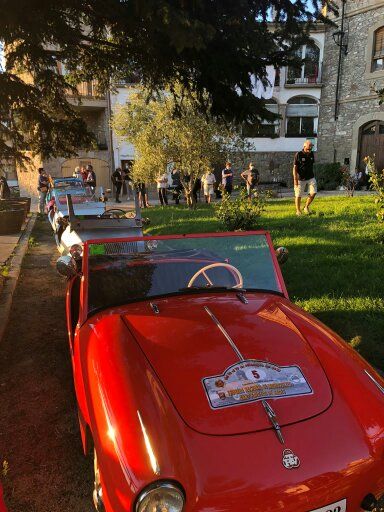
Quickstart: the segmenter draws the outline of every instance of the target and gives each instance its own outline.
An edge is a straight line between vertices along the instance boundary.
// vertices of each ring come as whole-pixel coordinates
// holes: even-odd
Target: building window
[[[384,27],[380,27],[379,29],[375,31],[374,36],[373,58],[372,65],[372,71],[379,71],[384,70]]]
[[[286,84],[290,85],[297,84],[303,84],[320,83],[321,79],[320,72],[320,50],[316,44],[312,43],[308,43],[296,51],[296,56],[304,61],[300,67],[294,67],[292,66],[288,67],[287,73]]]
[[[269,138],[275,138],[279,136],[279,119],[272,121],[268,121],[264,120],[258,124],[254,124],[244,123],[243,128],[243,134],[245,137],[252,138],[262,137]],[[278,103],[272,99],[266,104],[266,108],[273,113],[278,114]]]
[[[312,137],[317,136],[318,114],[318,104],[315,99],[302,96],[297,96],[288,100],[286,112],[286,136],[291,137]]]

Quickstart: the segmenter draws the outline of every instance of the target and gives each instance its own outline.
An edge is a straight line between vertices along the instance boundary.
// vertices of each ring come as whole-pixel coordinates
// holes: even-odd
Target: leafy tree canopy
[[[238,157],[250,150],[251,146],[244,140],[236,129],[232,129],[217,120],[213,120],[195,109],[193,99],[185,98],[183,104],[179,106],[180,111],[178,116],[174,115],[176,98],[168,92],[159,93],[148,101],[148,92],[143,92],[131,95],[129,103],[119,108],[112,121],[113,128],[119,136],[133,143],[136,151],[136,157],[132,172],[132,176],[135,182],[149,182],[153,181],[172,167],[177,169],[180,173],[181,182],[184,188],[189,206],[193,206],[193,199],[192,190],[197,178],[201,178],[203,174],[212,169],[215,163],[234,154]]]
[[[87,147],[93,141],[84,123],[65,98],[68,89],[81,81],[97,79],[101,90],[106,90],[114,78],[136,74],[147,88],[158,90],[167,86],[176,94],[173,84],[180,83],[182,88],[177,107],[185,95],[191,94],[195,108],[232,121],[248,120],[253,122],[268,114],[262,101],[252,96],[250,76],[254,74],[261,79],[265,79],[267,65],[281,66],[293,61],[291,50],[301,45],[307,38],[310,24],[321,17],[319,10],[325,1],[316,0],[61,0],[56,2],[36,0],[0,0],[0,41],[6,47],[7,59],[6,69],[0,71],[0,158],[16,156],[20,158],[22,150],[29,149],[46,157],[73,154],[78,147]],[[59,62],[64,62],[69,74],[64,76],[57,72]],[[274,8],[274,24],[267,22],[272,8]],[[22,73],[33,78],[33,82],[23,79]]]

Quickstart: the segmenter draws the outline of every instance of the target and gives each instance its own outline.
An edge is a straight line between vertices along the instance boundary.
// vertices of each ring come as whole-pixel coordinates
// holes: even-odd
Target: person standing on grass
[[[172,183],[172,189],[173,197],[175,201],[175,204],[179,204],[180,200],[180,197],[183,190],[183,187],[181,181],[181,177],[180,172],[178,169],[174,168],[172,171],[171,175]]]
[[[314,156],[312,151],[313,145],[310,140],[306,140],[303,146],[303,150],[296,153],[294,160],[293,172],[293,176],[295,196],[296,215],[302,215],[301,206],[301,197],[308,188],[308,195],[304,209],[304,213],[310,214],[309,207],[316,195],[317,191],[317,185],[313,170],[314,160]]]
[[[225,192],[231,195],[233,188],[233,171],[231,167],[231,163],[227,161],[225,167],[222,171],[222,184]]]
[[[44,211],[45,201],[49,186],[49,178],[43,168],[39,168],[38,171],[39,175],[38,180],[38,184],[37,189],[39,193],[39,198],[38,213],[43,215]]]
[[[131,197],[130,195],[132,184],[132,180],[130,175],[131,171],[129,167],[127,166],[122,170],[123,176],[122,197],[126,196],[126,200],[129,201]]]
[[[247,194],[249,199],[251,199],[252,195],[252,193],[259,183],[259,171],[255,168],[254,167],[253,163],[249,163],[249,166],[247,170],[242,172],[241,174],[241,178],[245,179],[247,190]]]
[[[214,185],[216,181],[215,175],[213,174],[212,170],[209,170],[203,175],[202,180],[202,185],[204,193],[206,203],[211,203],[211,199],[214,192]]]
[[[116,201],[116,203],[121,203],[120,199],[120,195],[123,183],[124,177],[121,168],[117,168],[113,174],[112,175],[112,181],[115,187]]]
[[[162,207],[163,206],[168,205],[167,192],[167,190],[168,178],[166,173],[164,173],[159,175],[156,179],[159,200]]]
[[[150,205],[148,201],[148,196],[146,184],[145,182],[138,182],[136,186],[137,191],[139,199],[139,204],[140,208],[146,208],[150,207]]]

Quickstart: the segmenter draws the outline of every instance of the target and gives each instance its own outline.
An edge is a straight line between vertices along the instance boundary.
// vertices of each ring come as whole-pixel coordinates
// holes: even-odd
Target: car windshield
[[[74,204],[81,204],[85,203],[94,202],[95,200],[93,196],[93,195],[85,193],[84,191],[81,193],[72,193],[72,190],[70,193],[71,195],[73,205]],[[58,195],[57,196],[60,205],[66,205],[67,203],[66,194],[60,194]]]
[[[87,202],[94,201],[94,195],[90,187],[81,185],[83,186],[76,188],[69,188],[71,187],[61,189],[57,189],[55,192],[57,198],[60,204],[66,204],[67,202],[66,198],[67,194],[71,194],[73,204],[78,204]]]
[[[196,293],[201,291],[242,290],[258,290],[282,293],[276,274],[266,235],[262,234],[252,235],[190,237],[158,239],[142,239],[138,241],[113,242],[88,244],[88,314],[105,308],[165,295]]]
[[[84,187],[82,180],[73,179],[67,180],[63,179],[65,180],[55,180],[54,183],[54,188],[57,189],[80,189]]]

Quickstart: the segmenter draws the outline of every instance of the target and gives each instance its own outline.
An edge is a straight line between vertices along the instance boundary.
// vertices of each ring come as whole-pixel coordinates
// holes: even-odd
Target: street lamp
[[[344,54],[345,55],[347,55],[348,51],[347,34],[346,32],[342,30],[338,30],[332,34],[333,39],[335,43],[341,50]]]

